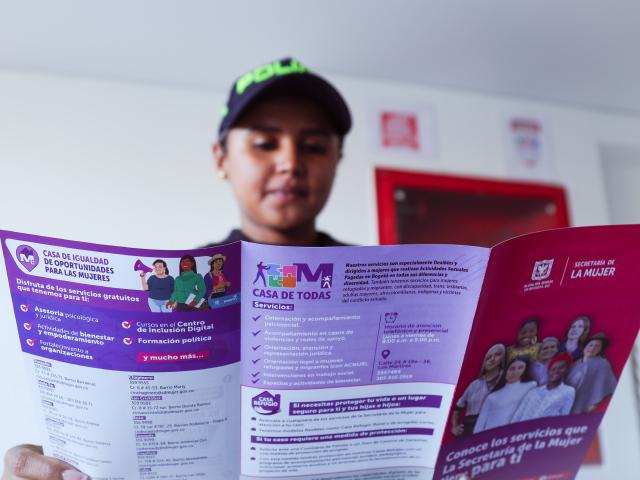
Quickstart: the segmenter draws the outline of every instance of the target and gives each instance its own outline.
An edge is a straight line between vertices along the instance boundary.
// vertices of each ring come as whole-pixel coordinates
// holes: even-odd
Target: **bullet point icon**
[[[27,322],[23,323],[23,329],[30,331],[32,327],[32,323],[31,322]]]
[[[32,347],[36,344],[36,340],[34,339],[29,338],[25,340],[28,346]]]
[[[22,312],[28,312],[29,310],[30,305],[28,304],[21,304],[20,307],[19,307]]]
[[[127,337],[123,338],[123,343],[128,346],[129,346],[133,344],[134,338],[132,337]]]
[[[132,324],[130,321],[123,321],[121,324],[121,326],[126,329],[127,329],[131,328]]]
[[[260,319],[261,317],[261,315],[257,315],[259,316],[252,316],[252,318],[254,322]]]

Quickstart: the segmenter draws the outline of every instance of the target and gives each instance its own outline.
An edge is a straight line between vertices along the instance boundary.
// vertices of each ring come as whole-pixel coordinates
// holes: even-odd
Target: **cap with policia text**
[[[272,94],[298,95],[314,101],[326,111],[336,128],[338,135],[344,135],[351,129],[351,117],[348,106],[341,95],[328,81],[313,73],[305,66],[295,59],[291,58],[284,58],[258,67],[240,77],[233,85],[223,112],[219,130],[219,135],[233,126],[242,114],[260,98],[267,93]]]

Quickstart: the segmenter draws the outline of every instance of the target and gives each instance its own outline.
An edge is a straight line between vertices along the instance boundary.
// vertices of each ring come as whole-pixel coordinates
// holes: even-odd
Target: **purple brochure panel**
[[[21,345],[40,408],[45,453],[69,462],[95,479],[238,478],[239,436],[240,287],[241,283],[240,244],[189,251],[160,251],[113,247],[0,231],[8,279]]]
[[[290,248],[243,243],[241,418],[241,473],[247,477],[313,476],[378,468],[402,478],[400,470],[417,472],[415,478],[428,478],[433,470],[490,251],[482,248],[439,245],[372,247]]]
[[[561,480],[574,478],[607,407],[637,334],[639,326],[640,297],[637,292],[640,277],[640,225],[560,229],[523,236],[501,243],[493,249],[454,400],[435,476],[439,479],[457,479],[462,475],[476,479],[520,479],[543,478]]]

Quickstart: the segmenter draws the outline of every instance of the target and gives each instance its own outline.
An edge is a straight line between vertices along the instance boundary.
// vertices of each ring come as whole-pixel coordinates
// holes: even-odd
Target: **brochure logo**
[[[554,263],[554,259],[547,260],[537,261],[536,260],[531,277],[531,280],[535,281],[539,281],[544,280],[550,277],[553,264]]]
[[[36,250],[29,246],[24,244],[17,247],[16,252],[16,256],[20,264],[26,268],[30,272],[36,268],[39,263],[39,256]]]
[[[322,289],[328,289],[332,288],[333,271],[333,263],[321,263],[314,269],[307,263],[278,264],[274,263],[265,263],[261,261],[256,265],[257,269],[256,276],[253,282],[254,286],[258,281],[262,281],[262,286],[272,288],[295,288],[301,283],[305,282],[314,283],[318,283]]]
[[[280,409],[281,402],[280,397],[282,397],[278,394],[274,396],[267,391],[263,391],[263,392],[259,394],[252,398],[252,408],[258,413],[262,415],[272,415],[278,413]]]

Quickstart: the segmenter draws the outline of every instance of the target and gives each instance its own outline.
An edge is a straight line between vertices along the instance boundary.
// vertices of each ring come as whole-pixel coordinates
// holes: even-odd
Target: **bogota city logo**
[[[19,262],[22,265],[30,272],[34,270],[39,263],[39,258],[38,254],[35,249],[27,245],[20,245],[16,250],[16,255]]]
[[[554,259],[546,260],[536,261],[534,267],[531,278],[534,281],[538,281],[547,279],[551,274],[552,267],[553,265]]]
[[[262,415],[271,415],[275,414],[279,412],[281,403],[279,394],[273,395],[267,391],[263,391],[263,392],[253,397],[251,401],[253,410]]]
[[[253,282],[254,286],[257,282],[261,281],[263,287],[276,288],[296,288],[301,282],[311,282],[319,283],[321,289],[329,289],[332,287],[333,271],[333,263],[320,263],[314,270],[306,263],[279,264],[271,263],[265,263],[261,261],[256,265],[257,269],[256,276]]]

